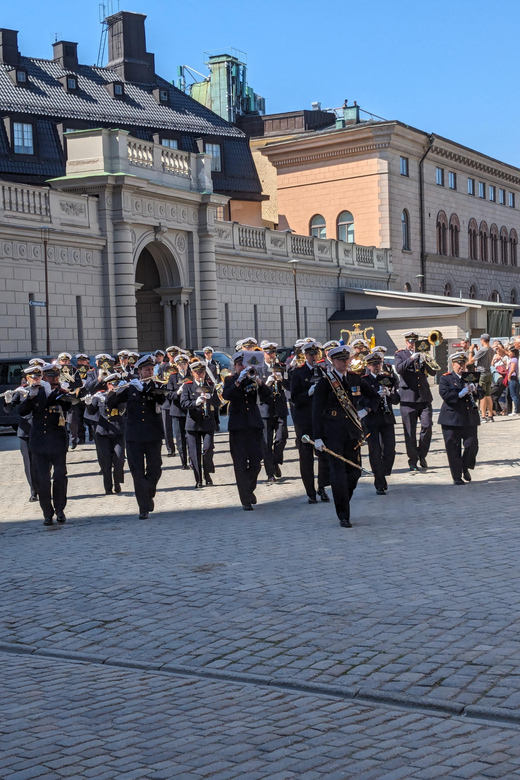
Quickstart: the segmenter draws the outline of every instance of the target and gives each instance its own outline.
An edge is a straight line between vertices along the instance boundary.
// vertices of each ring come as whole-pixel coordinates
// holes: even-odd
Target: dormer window
[[[29,81],[27,69],[18,67],[9,72],[10,77],[15,85],[23,87],[29,86]]]
[[[168,91],[166,90],[159,90],[159,96],[160,102],[164,103],[168,102]]]
[[[123,97],[124,95],[124,89],[123,85],[119,83],[115,83],[114,86],[114,95],[117,97]]]
[[[155,99],[159,104],[164,105],[169,104],[169,89],[157,87],[152,90],[152,93]]]
[[[12,126],[13,128],[13,142],[14,152],[17,154],[23,154],[30,155],[34,154],[33,129],[33,125],[28,123],[14,122]]]
[[[221,172],[222,170],[221,145],[214,143],[205,143],[205,153],[212,156],[211,165],[211,170],[214,172]]]
[[[120,100],[124,100],[125,96],[125,90],[123,82],[110,82],[105,85],[107,90],[111,96],[115,99]]]
[[[77,85],[77,80],[75,76],[68,76],[67,79],[67,89],[73,91],[77,89],[78,83]]]
[[[174,139],[170,139],[164,138],[161,140],[161,144],[163,147],[167,147],[173,149],[178,149],[178,140]]]
[[[26,84],[27,82],[27,72],[23,70],[17,70],[16,73],[16,79],[18,83],[22,84]]]

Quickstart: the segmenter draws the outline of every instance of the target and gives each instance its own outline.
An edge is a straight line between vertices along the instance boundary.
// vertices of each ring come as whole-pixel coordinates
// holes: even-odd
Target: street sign
[[[46,305],[47,304],[43,301],[30,301],[29,304],[30,306],[39,307],[45,307]]]

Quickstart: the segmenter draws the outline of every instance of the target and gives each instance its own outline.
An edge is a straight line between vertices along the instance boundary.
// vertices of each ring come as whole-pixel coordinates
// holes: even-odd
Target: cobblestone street
[[[308,506],[301,484],[292,437],[281,483],[267,486],[263,471],[254,513],[240,509],[224,432],[217,437],[215,488],[193,489],[191,472],[181,471],[177,458],[164,459],[155,512],[148,521],[139,521],[128,472],[122,496],[105,496],[92,444],[69,453],[69,499],[66,526],[44,529],[38,505],[29,503],[19,452],[6,446],[0,454],[3,476],[0,534],[0,656],[3,672],[0,687],[0,778],[11,780],[66,778],[238,778],[279,780],[325,778],[515,778],[520,772],[520,533],[516,494],[520,482],[519,417],[480,427],[480,453],[472,483],[461,488],[452,485],[439,426],[435,426],[428,472],[409,474],[399,422],[397,461],[387,497],[377,496],[370,477],[362,477],[353,499],[352,530],[340,528],[331,503]]]

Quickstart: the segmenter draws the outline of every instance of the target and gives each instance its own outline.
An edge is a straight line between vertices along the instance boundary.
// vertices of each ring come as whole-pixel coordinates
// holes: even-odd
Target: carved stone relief
[[[64,201],[60,201],[60,209],[64,214],[77,217],[85,216],[86,212],[86,205],[79,203]]]

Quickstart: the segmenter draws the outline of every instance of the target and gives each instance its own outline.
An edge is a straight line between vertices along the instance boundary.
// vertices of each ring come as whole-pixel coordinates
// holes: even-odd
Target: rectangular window
[[[489,185],[489,199],[492,203],[496,201],[496,187],[493,185]]]
[[[472,195],[473,197],[475,194],[475,180],[472,178],[468,178],[467,181],[467,186],[468,194]]]
[[[280,305],[280,331],[281,337],[280,344],[283,345],[286,343],[285,340],[285,332],[284,311],[284,307]]]
[[[510,192],[509,195],[509,201],[508,199],[509,207],[511,208],[515,208],[515,194]]]
[[[400,174],[403,176],[409,176],[409,159],[406,157],[402,157],[401,155],[400,160]]]
[[[212,156],[211,165],[211,170],[219,172],[222,170],[221,157],[221,148],[220,144],[206,143],[205,146],[205,153]]]
[[[499,189],[499,204],[504,205],[505,205],[506,201],[506,191],[503,189]]]
[[[456,173],[454,172],[449,172],[449,189],[453,190],[457,190]]]
[[[161,144],[163,147],[167,147],[173,149],[178,149],[178,141],[175,139],[162,139]]]
[[[33,128],[32,124],[28,124],[15,122],[13,125],[14,152],[17,154],[28,154],[32,155],[34,153],[33,138]]]
[[[486,190],[485,183],[481,182],[478,183],[478,188],[479,198],[484,199],[486,196]]]
[[[75,77],[67,77],[67,88],[70,90],[76,90],[77,88],[77,82]]]
[[[231,346],[230,327],[229,308],[229,304],[225,302],[225,332],[226,346]]]
[[[119,83],[115,83],[114,86],[114,95],[122,97],[124,93],[124,90],[123,85]]]
[[[436,171],[436,184],[439,186],[444,186],[444,169],[437,166]]]

